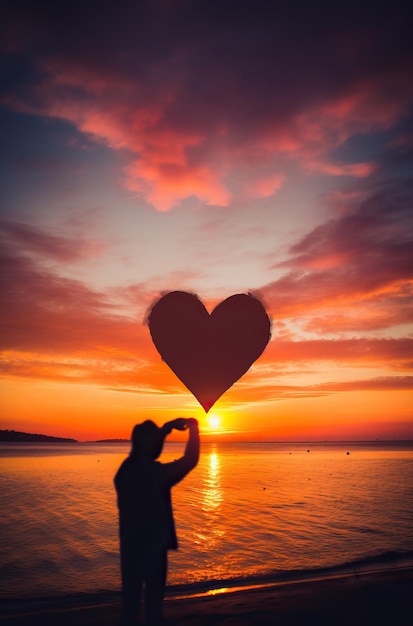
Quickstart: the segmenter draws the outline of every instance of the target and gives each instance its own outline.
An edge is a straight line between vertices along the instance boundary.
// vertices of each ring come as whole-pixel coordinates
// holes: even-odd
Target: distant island
[[[106,439],[98,440],[91,443],[119,443],[130,442],[130,440],[129,439],[121,438],[114,438],[110,439]]]
[[[56,437],[40,434],[34,434],[22,432],[11,430],[0,430],[0,442],[56,442],[73,443],[77,443],[76,439]]]

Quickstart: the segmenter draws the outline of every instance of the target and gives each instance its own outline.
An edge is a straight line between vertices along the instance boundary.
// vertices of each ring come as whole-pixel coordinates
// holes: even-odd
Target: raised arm
[[[163,429],[166,435],[174,428],[181,430],[189,430],[189,435],[188,440],[185,448],[184,455],[179,459],[173,462],[162,465],[162,474],[166,483],[170,487],[174,485],[184,478],[198,463],[200,451],[200,442],[198,424],[197,420],[193,418],[179,418],[164,425]]]
[[[186,446],[183,459],[184,458],[190,466],[190,470],[194,468],[197,464],[199,459],[200,451],[200,442],[198,422],[195,418],[187,418],[187,425],[189,432],[189,437]]]

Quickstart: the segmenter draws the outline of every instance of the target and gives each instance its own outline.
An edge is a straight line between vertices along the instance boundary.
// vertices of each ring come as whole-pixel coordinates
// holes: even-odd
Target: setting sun
[[[220,425],[220,417],[216,414],[211,414],[209,417],[209,427],[212,429],[218,429]]]

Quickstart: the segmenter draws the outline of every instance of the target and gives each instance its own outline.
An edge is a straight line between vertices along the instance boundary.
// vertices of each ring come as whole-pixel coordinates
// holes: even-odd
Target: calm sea
[[[336,568],[358,562],[384,563],[393,552],[403,558],[413,556],[413,443],[282,444],[208,444],[203,446],[199,466],[172,491],[178,531],[180,550],[170,555],[169,585],[199,584],[207,587],[217,582],[269,574],[282,575],[322,568]],[[116,501],[112,477],[129,450],[129,444],[0,444],[0,595],[2,599],[68,596],[80,593],[112,593],[119,591],[119,574]],[[161,460],[171,460],[182,454],[183,444],[167,444]]]

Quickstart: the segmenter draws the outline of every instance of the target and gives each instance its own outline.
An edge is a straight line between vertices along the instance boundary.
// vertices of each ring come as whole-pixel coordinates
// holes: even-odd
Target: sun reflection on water
[[[277,570],[294,571],[339,566],[376,555],[386,560],[389,553],[410,554],[413,546],[412,520],[413,449],[411,444],[351,444],[312,444],[310,455],[307,444],[231,444],[204,442],[199,465],[176,489],[173,495],[179,539],[183,549],[171,552],[170,585],[214,581],[212,594],[220,593],[221,583],[233,588],[234,579],[264,574]],[[22,444],[0,446],[0,500],[2,507],[0,526],[0,563],[7,563],[7,575],[0,579],[0,598],[38,597],[119,589],[118,515],[113,480],[115,472],[129,451],[129,445],[74,444],[58,446],[54,443],[42,446]],[[166,447],[164,463],[180,457],[183,446],[180,441]]]
[[[204,481],[203,505],[203,509],[209,516],[213,515],[220,508],[222,501],[222,490],[220,484],[220,461],[219,456],[215,451],[209,454],[208,472]]]
[[[217,548],[225,534],[222,511],[223,497],[223,490],[221,484],[221,463],[219,454],[215,451],[211,451],[208,456],[203,482],[202,496],[203,526],[199,533],[199,536],[206,551]]]

